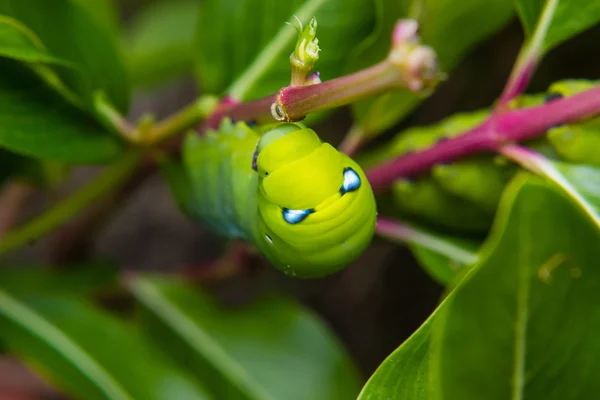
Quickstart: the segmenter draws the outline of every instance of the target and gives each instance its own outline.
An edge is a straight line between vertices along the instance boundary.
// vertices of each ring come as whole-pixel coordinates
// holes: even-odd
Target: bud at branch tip
[[[313,78],[310,82],[306,82],[308,73],[313,69],[319,57],[319,53],[321,50],[318,45],[318,38],[316,37],[317,23],[316,19],[313,17],[307,26],[303,28],[303,25],[299,18],[295,16],[294,23],[289,25],[294,26],[298,32],[298,37],[294,51],[290,56],[291,70],[292,74],[291,81],[291,86],[302,86],[306,84],[315,83]]]
[[[390,52],[387,59],[398,68],[408,88],[412,91],[426,93],[432,89],[440,80],[444,79],[444,75],[440,73],[436,52],[430,47],[422,44],[418,31],[419,26],[417,21],[410,19],[404,19],[397,22],[392,34],[392,44]]]

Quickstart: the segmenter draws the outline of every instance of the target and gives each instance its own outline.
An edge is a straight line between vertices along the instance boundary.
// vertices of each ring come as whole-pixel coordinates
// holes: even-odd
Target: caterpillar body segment
[[[288,275],[304,278],[314,278],[333,273],[349,265],[368,247],[374,234],[377,210],[374,195],[364,173],[356,162],[320,139],[314,131],[295,124],[281,124],[271,127],[262,134],[243,123],[234,124],[226,119],[218,131],[210,131],[204,136],[191,135],[184,141],[183,164],[188,173],[193,195],[193,207],[188,206],[190,214],[223,236],[242,239],[255,245],[273,265]]]

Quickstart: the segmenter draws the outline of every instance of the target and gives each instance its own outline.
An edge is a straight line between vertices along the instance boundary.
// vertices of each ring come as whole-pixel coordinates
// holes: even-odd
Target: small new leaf
[[[321,50],[318,45],[318,38],[316,37],[317,23],[316,19],[313,17],[307,26],[304,28],[302,22],[296,17],[293,25],[298,31],[299,35],[294,52],[290,55],[290,60],[292,71],[291,86],[303,86],[306,82],[306,78],[308,74],[314,67],[319,57],[319,53]]]

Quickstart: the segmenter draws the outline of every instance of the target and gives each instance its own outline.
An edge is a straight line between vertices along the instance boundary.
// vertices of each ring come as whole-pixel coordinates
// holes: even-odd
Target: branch
[[[419,152],[408,154],[396,159],[376,166],[366,171],[367,176],[375,191],[381,191],[385,189],[398,178],[411,176],[424,171],[437,164],[451,161],[471,154],[483,152],[497,152],[500,147],[509,143],[519,143],[540,136],[553,126],[582,120],[600,113],[600,85],[588,90],[569,97],[558,99],[543,105],[510,111],[503,114],[494,114],[485,122],[459,136],[438,143]]]
[[[0,240],[0,256],[44,235],[83,210],[99,198],[108,194],[128,178],[138,165],[141,155],[136,151],[131,151],[114,164],[104,171],[96,178],[75,193],[40,216],[9,232]]]
[[[552,21],[556,8],[558,4],[558,0],[547,1],[539,21],[538,22],[534,33],[526,45],[522,47],[508,81],[499,100],[497,107],[499,111],[504,111],[505,107],[512,99],[520,94],[524,91],[532,77],[535,70],[542,56],[542,50],[543,42]]]
[[[423,247],[452,259],[468,265],[473,264],[478,261],[478,255],[469,251],[468,250],[448,241],[407,225],[403,223],[383,217],[378,217],[376,227],[377,234],[393,241],[397,241]]]
[[[434,51],[427,46],[422,45],[417,32],[417,23],[413,20],[400,20],[397,24],[392,36],[392,46],[387,58],[377,64],[357,72],[325,82],[311,83],[319,79],[309,79],[304,85],[284,87],[276,94],[253,101],[242,103],[229,99],[209,118],[206,127],[217,128],[221,120],[226,117],[236,120],[248,120],[256,122],[279,121],[301,121],[307,114],[343,106],[390,91],[407,90],[419,94],[427,94],[438,84],[442,77],[438,70],[437,57]]]
[[[4,187],[0,196],[0,238],[6,234],[18,221],[22,210],[26,202],[35,192],[35,188],[32,186],[26,183],[16,181],[8,184]]]

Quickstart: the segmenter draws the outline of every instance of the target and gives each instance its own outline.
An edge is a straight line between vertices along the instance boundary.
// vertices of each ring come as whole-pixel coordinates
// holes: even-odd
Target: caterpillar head
[[[326,275],[340,270],[356,259],[368,246],[374,233],[376,214],[375,198],[364,173],[357,163],[328,144],[322,142],[314,131],[294,124],[283,124],[263,134],[257,145],[253,166],[259,175],[258,194],[258,236],[259,246],[274,265],[290,275],[309,278]]]

